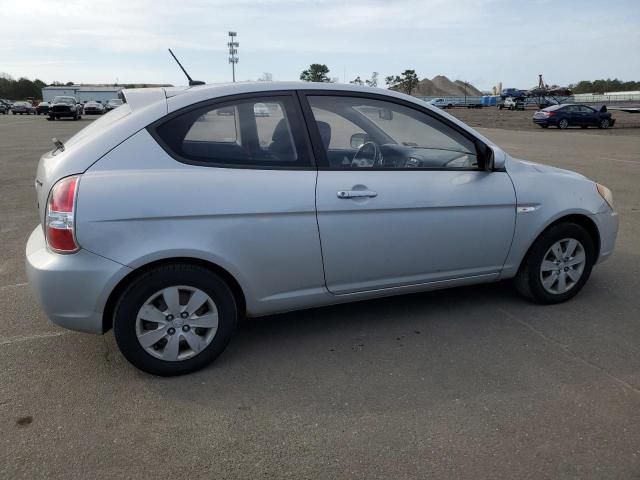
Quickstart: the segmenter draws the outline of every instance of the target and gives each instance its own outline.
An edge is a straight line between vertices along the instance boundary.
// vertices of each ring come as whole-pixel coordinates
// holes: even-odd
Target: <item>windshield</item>
[[[53,98],[52,103],[66,103],[71,104],[75,103],[75,99],[73,97],[57,96]]]

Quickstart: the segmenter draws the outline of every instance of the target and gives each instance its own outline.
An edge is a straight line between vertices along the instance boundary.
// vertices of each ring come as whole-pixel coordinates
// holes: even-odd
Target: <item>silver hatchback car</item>
[[[182,88],[124,90],[125,104],[100,118],[41,158],[35,179],[41,222],[26,244],[29,281],[50,320],[66,328],[100,334],[112,328],[123,355],[140,369],[160,376],[192,372],[214,360],[228,344],[240,315],[254,316],[378,297],[514,278],[517,290],[538,303],[559,303],[576,295],[588,279],[593,265],[612,254],[619,223],[609,189],[573,172],[513,159],[489,140],[446,113],[415,98],[391,91],[346,85],[287,83],[254,83]],[[256,105],[269,110],[269,116],[256,115]]]

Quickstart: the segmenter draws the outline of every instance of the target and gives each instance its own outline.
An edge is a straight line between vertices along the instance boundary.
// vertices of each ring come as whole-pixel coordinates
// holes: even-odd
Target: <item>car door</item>
[[[378,96],[316,92],[303,95],[303,107],[319,165],[316,193],[317,215],[327,287],[332,293],[341,294],[467,278],[495,278],[502,268],[511,243],[515,222],[515,197],[513,185],[505,171],[483,171],[478,154],[479,145],[463,130],[434,113],[413,104]],[[340,151],[341,161],[335,161],[335,151]]]
[[[587,106],[578,106],[581,116],[582,121],[581,125],[586,126],[598,126],[599,123],[598,118],[598,112],[591,108]]]
[[[204,258],[228,270],[242,286],[250,313],[287,309],[311,293],[326,292],[315,208],[316,169],[295,92],[283,91],[230,96],[180,108],[139,132],[117,147],[83,175],[84,195],[78,214],[79,241],[86,245],[94,245],[94,252],[126,265],[135,265],[136,260],[149,254],[149,242],[153,242],[155,257],[180,256]],[[265,105],[270,115],[255,116],[255,106],[258,102]],[[114,184],[121,191],[135,192],[135,202],[130,197],[115,194]],[[104,180],[105,171],[110,172],[109,181]]]

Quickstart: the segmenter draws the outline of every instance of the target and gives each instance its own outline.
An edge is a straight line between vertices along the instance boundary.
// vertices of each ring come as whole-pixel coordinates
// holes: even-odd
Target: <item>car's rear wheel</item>
[[[559,120],[558,124],[558,128],[561,129],[567,129],[569,125],[569,121],[565,118],[563,118]]]
[[[207,365],[220,355],[228,343],[236,327],[238,313],[233,294],[225,282],[216,274],[202,267],[186,264],[173,264],[155,268],[136,278],[122,294],[115,309],[113,323],[116,341],[123,355],[136,367],[151,374],[166,376],[180,375],[195,371]]]
[[[610,121],[607,119],[603,119],[600,121],[599,128],[604,129],[608,129],[610,125]]]
[[[596,254],[593,240],[587,231],[580,225],[573,223],[561,223],[551,227],[541,234],[532,246],[524,260],[515,279],[516,289],[524,296],[538,303],[549,304],[564,302],[577,294],[589,278]]]

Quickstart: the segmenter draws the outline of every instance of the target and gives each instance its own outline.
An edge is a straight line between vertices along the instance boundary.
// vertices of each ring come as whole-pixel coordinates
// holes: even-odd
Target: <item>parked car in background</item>
[[[267,117],[270,115],[269,108],[263,103],[258,103],[254,105],[254,115],[257,117]]]
[[[416,98],[393,91],[327,83],[272,82],[202,86],[181,90],[149,89],[123,90],[129,101],[41,157],[35,181],[40,221],[25,246],[28,281],[50,319],[66,328],[99,334],[113,328],[116,342],[126,358],[140,369],[160,376],[189,373],[210,363],[226,348],[241,315],[254,316],[426,290],[511,279],[523,296],[543,305],[567,301],[582,289],[594,265],[610,257],[619,225],[610,190],[574,172],[515,159],[491,141],[458,120]],[[272,104],[269,121],[254,116],[256,104]],[[217,116],[218,110],[233,108],[233,115]]]
[[[101,103],[94,101],[89,101],[84,104],[84,106],[83,111],[85,115],[93,114],[94,115],[100,115],[104,113],[105,113],[105,109],[103,105]]]
[[[56,96],[51,101],[48,114],[48,120],[53,120],[67,117],[76,120],[80,119],[83,111],[83,106],[77,101],[75,97],[69,96]]]
[[[533,116],[533,122],[543,128],[551,126],[555,126],[561,129],[565,129],[572,126],[578,126],[582,128],[587,128],[590,126],[606,129],[614,126],[615,120],[605,107],[598,110],[588,106],[573,104],[560,104],[548,107],[536,112]]]
[[[109,111],[122,105],[123,101],[120,99],[109,99],[104,106],[106,111]]]
[[[503,98],[511,97],[514,98],[521,98],[526,96],[526,91],[515,88],[503,88],[500,94]]]
[[[19,114],[21,115],[25,114],[29,115],[31,114],[35,114],[35,108],[30,102],[26,101],[17,101],[12,104],[11,109],[12,114]]]
[[[8,114],[10,110],[10,107],[6,104],[2,102],[0,102],[0,114]]]
[[[505,99],[503,105],[502,103],[502,108],[505,108],[509,110],[525,110],[525,99],[523,98],[519,98],[509,97]]]
[[[438,98],[428,101],[427,103],[436,107],[443,108],[443,109],[450,108],[451,108],[461,103],[459,100],[442,98]]]
[[[50,105],[48,102],[43,101],[38,104],[36,108],[36,111],[38,115],[44,114],[48,114]]]

